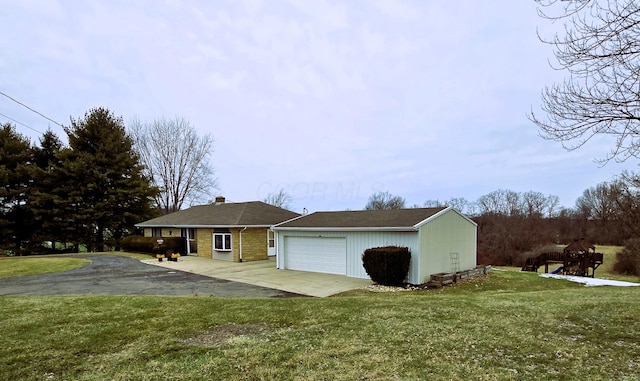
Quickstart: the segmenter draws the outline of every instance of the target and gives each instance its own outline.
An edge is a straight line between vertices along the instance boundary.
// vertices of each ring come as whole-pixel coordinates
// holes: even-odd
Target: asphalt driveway
[[[288,297],[300,295],[284,291],[221,279],[150,265],[129,257],[100,254],[98,255],[83,255],[78,257],[89,259],[91,263],[83,268],[57,273],[7,278],[0,279],[0,295],[66,295],[89,294],[138,295],[167,295],[233,297]]]

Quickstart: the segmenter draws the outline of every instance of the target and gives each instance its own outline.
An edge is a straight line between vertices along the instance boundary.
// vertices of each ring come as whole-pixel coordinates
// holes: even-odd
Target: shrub
[[[163,241],[163,246],[165,246],[167,251],[171,250],[175,253],[182,253],[182,254],[186,253],[186,239],[183,237],[171,237],[167,238],[163,238],[164,242]]]
[[[409,248],[405,247],[389,246],[385,247],[372,248],[365,250],[362,256],[363,266],[373,282],[383,285],[400,285],[404,284],[408,274],[411,256]]]
[[[128,251],[155,254],[159,253],[163,254],[170,250],[172,250],[177,253],[186,253],[186,239],[183,237],[172,237],[162,238],[164,243],[160,247],[157,242],[158,237],[128,236],[121,239],[121,246],[123,250]]]
[[[153,247],[156,243],[157,238],[153,237],[145,237],[137,235],[129,236],[122,238],[120,243],[122,250],[127,251],[148,253],[152,253]]]
[[[616,254],[616,260],[613,267],[613,271],[619,274],[640,276],[640,239],[634,238],[626,241],[623,249]]]

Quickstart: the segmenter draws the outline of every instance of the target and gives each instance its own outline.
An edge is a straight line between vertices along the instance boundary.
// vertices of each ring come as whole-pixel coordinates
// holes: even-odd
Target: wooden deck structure
[[[545,273],[549,273],[549,264],[561,264],[561,273],[564,275],[574,275],[579,276],[594,277],[595,270],[603,263],[603,254],[595,252],[595,246],[584,240],[576,240],[570,244],[561,252],[550,252],[539,254],[538,256],[527,258],[522,267],[522,271],[528,271],[537,272],[540,267],[544,265],[545,269]]]

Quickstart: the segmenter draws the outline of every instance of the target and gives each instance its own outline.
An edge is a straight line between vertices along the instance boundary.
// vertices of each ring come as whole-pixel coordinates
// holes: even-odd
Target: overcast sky
[[[593,159],[605,157],[612,145],[600,138],[578,151],[566,152],[559,143],[543,140],[525,115],[539,107],[542,87],[562,80],[564,74],[549,68],[552,50],[538,40],[536,30],[547,33],[554,29],[537,16],[535,1],[335,1],[323,0],[181,1],[8,0],[0,8],[0,91],[64,125],[95,107],[107,107],[128,123],[135,117],[144,122],[180,116],[188,119],[202,134],[212,134],[216,145],[210,159],[220,184],[219,192],[232,202],[259,200],[282,188],[294,198],[291,207],[296,211],[362,209],[373,192],[386,191],[404,197],[409,205],[459,196],[471,201],[494,190],[534,191],[560,196],[560,204],[571,207],[584,190],[638,165],[634,162],[598,166]],[[0,123],[9,122],[35,142],[48,127],[64,139],[61,127],[7,98],[0,95]]]

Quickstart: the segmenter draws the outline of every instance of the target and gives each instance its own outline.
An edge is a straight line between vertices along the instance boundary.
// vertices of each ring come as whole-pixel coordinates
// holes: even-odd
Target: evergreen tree
[[[60,179],[68,178],[67,186],[61,184],[59,191],[65,191],[67,195],[64,207],[74,218],[62,225],[68,230],[73,229],[70,238],[75,245],[82,243],[95,250],[102,251],[107,240],[113,240],[115,244],[119,238],[134,229],[133,224],[140,221],[154,216],[153,199],[156,191],[142,172],[143,168],[133,148],[133,141],[126,132],[122,118],[114,116],[112,112],[104,108],[95,108],[86,113],[84,117],[77,120],[71,119],[71,126],[65,129],[68,136],[70,149],[60,152],[61,165],[56,177]]]
[[[66,191],[60,189],[68,180],[59,177],[61,171],[57,170],[61,164],[59,156],[63,149],[63,145],[57,135],[48,129],[40,139],[40,145],[33,148],[33,164],[31,168],[31,174],[33,181],[29,188],[29,198],[34,217],[34,237],[41,243],[45,241],[67,243],[62,223],[70,217],[60,207],[66,197]]]
[[[31,230],[28,225],[33,220],[28,205],[27,191],[30,181],[29,167],[31,159],[31,145],[29,140],[18,133],[12,125],[7,123],[0,127],[0,249],[21,253],[26,243],[30,241],[30,234]]]

